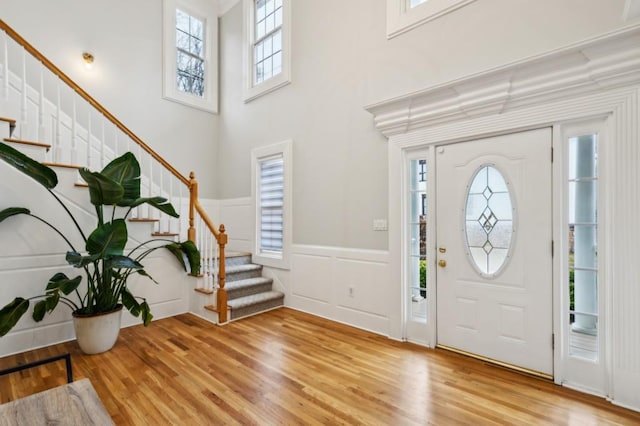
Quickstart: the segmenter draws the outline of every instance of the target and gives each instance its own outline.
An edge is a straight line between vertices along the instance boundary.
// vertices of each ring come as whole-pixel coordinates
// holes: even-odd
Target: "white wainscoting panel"
[[[386,303],[391,288],[389,276],[389,254],[385,251],[379,251],[333,247],[327,247],[293,244],[291,255],[292,265],[290,274],[278,273],[286,294],[285,305],[289,307],[385,335],[389,334],[388,308]]]
[[[244,198],[222,200],[217,203],[216,225],[224,224],[228,238],[228,250],[233,251],[238,251],[251,252],[254,232],[253,225],[253,203],[249,196]]]

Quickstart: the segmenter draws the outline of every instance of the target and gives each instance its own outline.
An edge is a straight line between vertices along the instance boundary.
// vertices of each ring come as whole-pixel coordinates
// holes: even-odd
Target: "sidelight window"
[[[597,348],[596,339],[598,327],[598,200],[598,138],[596,134],[591,134],[569,138],[568,191],[568,248],[569,316],[571,329],[570,346],[570,355],[597,360]]]

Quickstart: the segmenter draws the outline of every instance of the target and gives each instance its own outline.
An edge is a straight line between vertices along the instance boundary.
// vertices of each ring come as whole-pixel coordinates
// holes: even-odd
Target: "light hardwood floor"
[[[89,378],[116,424],[160,425],[279,424],[455,425],[514,424],[522,425],[543,424],[561,425],[640,424],[640,414],[614,406],[602,399],[575,392],[544,381],[441,350],[432,350],[400,342],[313,316],[284,308],[219,327],[188,314],[154,322],[146,329],[140,326],[123,329],[115,348],[104,354],[90,356],[82,355],[74,341],[0,359],[0,369],[66,352],[72,353],[75,379]],[[0,402],[5,402],[65,383],[64,362],[0,378]]]

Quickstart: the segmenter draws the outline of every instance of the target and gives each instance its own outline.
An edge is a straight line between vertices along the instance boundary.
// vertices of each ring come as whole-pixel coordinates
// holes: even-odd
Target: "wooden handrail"
[[[138,145],[172,174],[189,188],[190,194],[188,239],[195,243],[196,237],[194,224],[195,212],[199,214],[206,226],[215,237],[219,247],[218,286],[217,305],[220,323],[227,323],[227,296],[225,286],[225,247],[227,243],[227,237],[224,225],[220,225],[218,231],[198,199],[198,184],[192,171],[188,179],[184,176],[129,129],[112,114],[48,59],[0,18],[0,28],[17,43],[72,89]]]
[[[226,323],[228,319],[227,294],[225,286],[226,282],[225,259],[225,247],[228,241],[225,227],[222,223],[218,231],[203,207],[200,202],[198,196],[198,182],[192,170],[189,177],[190,201],[188,239],[195,243],[195,211],[199,214],[202,220],[215,237],[218,244],[219,251],[218,258],[218,286],[216,299],[217,299],[216,305],[218,313],[218,319],[220,323]]]
[[[133,140],[144,150],[168,170],[177,178],[186,185],[189,186],[189,180],[137,136],[83,89],[35,48],[8,25],[4,21],[0,19],[0,29],[4,30],[7,34],[52,72],[56,75],[79,95],[106,117],[110,121]]]

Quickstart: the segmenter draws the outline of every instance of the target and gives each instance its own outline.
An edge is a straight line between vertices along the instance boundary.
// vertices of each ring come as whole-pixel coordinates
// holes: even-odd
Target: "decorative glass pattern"
[[[513,231],[513,208],[508,185],[500,171],[492,166],[488,165],[480,168],[471,181],[467,195],[465,210],[465,234],[469,255],[474,265],[483,276],[496,276],[506,261],[511,247]]]
[[[176,12],[176,37],[177,59],[177,80],[176,82],[178,90],[201,97],[204,96],[205,84],[204,80],[205,72],[204,45],[204,22],[178,9]]]

